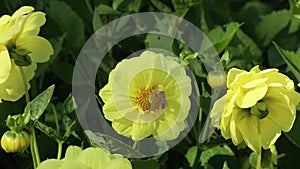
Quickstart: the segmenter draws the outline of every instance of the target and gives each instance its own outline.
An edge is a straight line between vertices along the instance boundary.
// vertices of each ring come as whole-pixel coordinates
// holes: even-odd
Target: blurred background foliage
[[[143,12],[160,12],[172,14],[182,17],[194,24],[204,32],[214,45],[226,70],[233,67],[248,70],[255,65],[259,64],[262,69],[274,67],[286,74],[294,80],[296,84],[300,82],[300,35],[299,2],[295,0],[250,0],[118,0],[7,0],[0,0],[0,15],[11,14],[21,6],[28,5],[46,13],[47,22],[41,29],[41,35],[50,41],[55,52],[50,61],[39,65],[35,77],[31,82],[30,96],[33,98],[50,85],[56,84],[54,96],[50,105],[41,120],[50,126],[55,126],[53,119],[53,111],[57,111],[60,117],[61,131],[66,131],[76,120],[71,94],[73,68],[77,57],[86,40],[96,31],[104,25],[117,18],[134,13]],[[198,135],[209,110],[210,100],[210,88],[206,81],[207,74],[198,58],[184,58],[190,54],[189,50],[176,43],[169,43],[167,38],[149,34],[132,37],[125,40],[116,45],[107,55],[100,66],[96,83],[96,94],[107,82],[107,76],[116,63],[135,51],[149,47],[161,46],[165,49],[172,49],[182,56],[182,59],[187,59],[190,67],[195,73],[201,95],[201,107],[203,114],[196,123],[191,132],[181,143],[161,156],[148,159],[132,160],[133,168],[153,169],[160,168],[164,169],[187,168],[249,168],[249,156],[251,152],[249,149],[240,149],[233,146],[230,140],[226,141],[215,133],[209,141],[197,147]],[[299,113],[300,107],[298,106],[297,118],[293,128],[289,133],[282,134],[276,145],[279,157],[276,167],[292,169],[300,166],[299,158],[300,150],[300,124]],[[26,169],[31,168],[31,159],[29,151],[15,154],[7,154],[0,149],[0,168],[19,168]],[[0,132],[1,136],[7,129],[4,121],[8,115],[22,113],[25,104],[24,97],[15,103],[7,102],[0,104]],[[38,132],[38,142],[42,160],[56,157],[56,143],[42,132]],[[85,147],[91,145],[77,122],[72,129],[72,133],[64,145],[64,151],[68,145],[79,145]],[[201,149],[201,155],[196,152],[197,148]],[[270,163],[269,155],[265,162]],[[195,166],[195,159],[200,161]],[[299,88],[295,89],[299,92]]]

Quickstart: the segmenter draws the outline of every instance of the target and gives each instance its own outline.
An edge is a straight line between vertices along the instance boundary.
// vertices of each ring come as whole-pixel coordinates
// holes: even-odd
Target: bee
[[[157,113],[162,111],[161,110],[165,109],[167,103],[166,96],[165,92],[163,91],[161,91],[157,89],[153,89],[150,94],[149,97],[149,101],[151,105],[151,106],[149,110],[151,112]]]

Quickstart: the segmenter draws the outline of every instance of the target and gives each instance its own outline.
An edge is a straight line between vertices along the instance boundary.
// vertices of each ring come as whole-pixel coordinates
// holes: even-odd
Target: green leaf
[[[264,19],[259,22],[255,27],[256,35],[261,42],[264,46],[268,45],[275,37],[276,35],[286,27],[288,26],[292,17],[291,13],[287,10],[282,10],[280,11],[276,11],[264,17]]]
[[[34,125],[35,125],[36,128],[45,134],[49,137],[53,139],[54,140],[61,140],[61,138],[60,133],[59,133],[54,129],[53,128],[46,125],[39,121],[35,121]]]
[[[62,34],[64,35],[55,38],[49,39],[50,42],[53,48],[54,52],[54,53],[51,57],[49,62],[52,63],[53,63],[55,59],[56,59],[58,55],[61,51],[62,49],[63,43],[65,40],[67,33]]]
[[[194,146],[190,147],[185,155],[186,158],[188,162],[190,167],[193,166],[195,160],[198,147],[197,146]]]
[[[103,26],[103,24],[99,15],[98,11],[96,10],[94,10],[93,17],[93,21],[92,19],[93,25],[93,31],[95,32]]]
[[[85,40],[84,25],[82,19],[75,13],[71,7],[64,2],[56,0],[52,0],[50,1],[46,1],[46,6],[45,11],[49,17],[50,17],[55,21],[56,21],[62,31],[67,33],[66,38],[66,40],[70,46],[76,49],[80,48],[83,44]]]
[[[287,133],[285,133],[285,134],[290,141],[296,146],[299,148],[300,148],[300,139],[299,135],[300,131],[300,117],[297,113],[297,116],[294,123],[293,128]]]
[[[300,19],[292,18],[288,32],[290,34],[296,33],[299,29],[300,27]]]
[[[68,127],[64,135],[63,136],[62,141],[66,141],[75,129],[77,126],[78,122],[79,121],[75,120],[69,125],[68,126]]]
[[[282,57],[277,50],[275,46],[270,46],[270,47],[267,51],[267,59],[270,67],[277,67],[282,66],[286,64]]]
[[[106,149],[112,152],[118,152],[119,154],[123,154],[124,156],[129,155],[140,156],[144,156],[142,153],[137,150],[134,149],[127,144],[109,135],[101,133],[96,133],[89,130],[84,130],[85,133],[88,137],[92,146],[98,146]]]
[[[199,159],[195,159],[198,147],[196,146],[192,146],[194,147],[189,148],[185,156],[188,161],[190,165],[190,168],[193,165],[195,160],[197,160],[201,161],[201,165],[204,166],[206,166],[208,163],[209,159],[216,155],[223,155],[234,156],[233,152],[232,151],[228,146],[224,145],[225,146],[216,146],[205,151],[203,151]]]
[[[105,15],[117,15],[121,14],[120,12],[107,5],[101,4],[97,7],[98,14]]]
[[[174,39],[171,37],[158,34],[154,34],[150,33],[148,34],[147,34],[145,42],[146,43],[148,48],[155,48],[165,50],[172,52],[172,46]]]
[[[201,77],[207,78],[205,77],[207,76],[204,69],[203,68],[201,60],[198,57],[193,59],[188,59],[189,65],[193,70],[196,76]]]
[[[261,57],[262,53],[261,51],[254,41],[246,34],[240,29],[238,29],[238,31],[236,33],[237,38],[238,38],[245,48],[245,49],[244,53],[246,54],[247,53],[250,57],[250,59],[256,59],[260,57]]]
[[[207,36],[216,49],[217,52],[219,53],[223,51],[227,46],[230,42],[239,28],[240,26],[240,24],[236,22],[232,22],[232,23],[227,24],[225,32],[220,26],[219,26],[212,30],[207,34]],[[201,48],[205,50],[207,49],[206,45],[204,48]]]
[[[74,97],[70,94],[67,99],[66,99],[62,105],[62,110],[63,114],[68,114],[74,111],[77,107],[77,106],[75,102]]]
[[[298,19],[300,19],[300,0],[289,0],[290,8],[291,13]]]
[[[56,64],[52,64],[51,67],[55,75],[61,80],[67,84],[71,85],[72,84],[72,80],[74,65],[71,64],[67,62],[63,61],[58,61],[56,62],[54,63]]]
[[[300,58],[299,54],[295,54],[297,53],[291,51],[285,50],[281,48],[275,43],[274,44],[275,46],[282,57],[286,63],[288,65],[287,70],[289,70],[294,74],[298,81],[299,83],[300,81]]]
[[[227,163],[227,161],[225,161],[223,165],[223,168],[221,169],[230,169]]]
[[[234,156],[234,154],[230,148],[226,145],[222,146],[217,146],[207,150],[203,152],[202,153],[200,157],[201,165],[203,165],[204,166],[207,162],[208,164],[209,159],[216,155],[223,155]]]
[[[162,12],[167,13],[171,13],[172,12],[171,8],[162,2],[158,0],[151,0],[152,5],[159,11]]]
[[[42,114],[43,114],[49,103],[53,94],[55,85],[52,85],[40,94],[33,100],[29,103],[27,105],[25,108],[25,117],[29,116],[31,120],[35,121],[36,119],[37,121]],[[29,119],[26,118],[25,120],[25,124],[27,124]]]
[[[149,159],[147,160],[136,160],[132,161],[132,168],[135,169],[159,169],[159,165],[158,160],[154,159]]]
[[[113,9],[120,11],[135,12],[139,12],[142,2],[142,0],[114,0],[113,3]]]

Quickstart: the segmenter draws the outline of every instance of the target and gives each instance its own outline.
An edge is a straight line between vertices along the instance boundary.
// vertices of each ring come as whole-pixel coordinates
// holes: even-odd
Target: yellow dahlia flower
[[[53,53],[52,45],[43,37],[37,36],[40,30],[40,28],[46,21],[44,12],[33,12],[34,8],[28,6],[24,6],[19,9],[11,16],[7,15],[3,15],[0,19],[0,99],[11,101],[15,101],[24,95],[25,91],[21,74],[23,70],[27,84],[28,90],[30,87],[29,81],[34,77],[34,72],[37,66],[36,63],[47,62]]]
[[[185,126],[185,119],[187,118],[190,107],[190,102],[189,98],[192,88],[190,79],[186,74],[184,67],[175,61],[166,57],[162,54],[153,53],[149,51],[145,51],[138,57],[129,59],[125,59],[116,66],[109,76],[108,84],[101,89],[99,94],[104,102],[103,110],[105,118],[112,122],[112,126],[119,134],[130,137],[134,140],[140,140],[152,135],[159,140],[172,140],[177,138],[180,132],[184,130]]]
[[[292,128],[296,115],[296,106],[300,101],[300,94],[295,91],[293,81],[283,74],[279,73],[277,69],[268,69],[261,71],[257,65],[248,72],[240,69],[233,68],[228,72],[227,83],[228,90],[226,95],[216,102],[212,110],[211,115],[214,124],[221,129],[221,133],[225,139],[231,138],[234,144],[237,145],[244,141],[250,149],[256,152],[262,148],[269,149],[276,141],[281,134],[281,131],[287,132]],[[217,123],[218,119],[221,123]]]
[[[103,149],[99,148],[95,148],[91,147],[84,150],[83,151],[80,147],[74,146],[69,146],[66,152],[65,158],[61,160],[55,159],[49,159],[43,162],[39,165],[37,169],[132,169],[131,162],[130,164],[129,160],[120,155],[116,154],[111,154],[107,151]]]

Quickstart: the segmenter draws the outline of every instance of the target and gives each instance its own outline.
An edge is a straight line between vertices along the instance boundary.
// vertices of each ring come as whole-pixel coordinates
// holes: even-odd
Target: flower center
[[[136,102],[144,112],[158,113],[166,107],[166,99],[165,92],[157,89],[147,89],[140,93],[140,95],[136,97]]]
[[[259,102],[253,107],[251,107],[250,112],[250,114],[256,116],[260,119],[261,119],[265,118],[268,114],[269,113],[267,104],[263,102]]]

